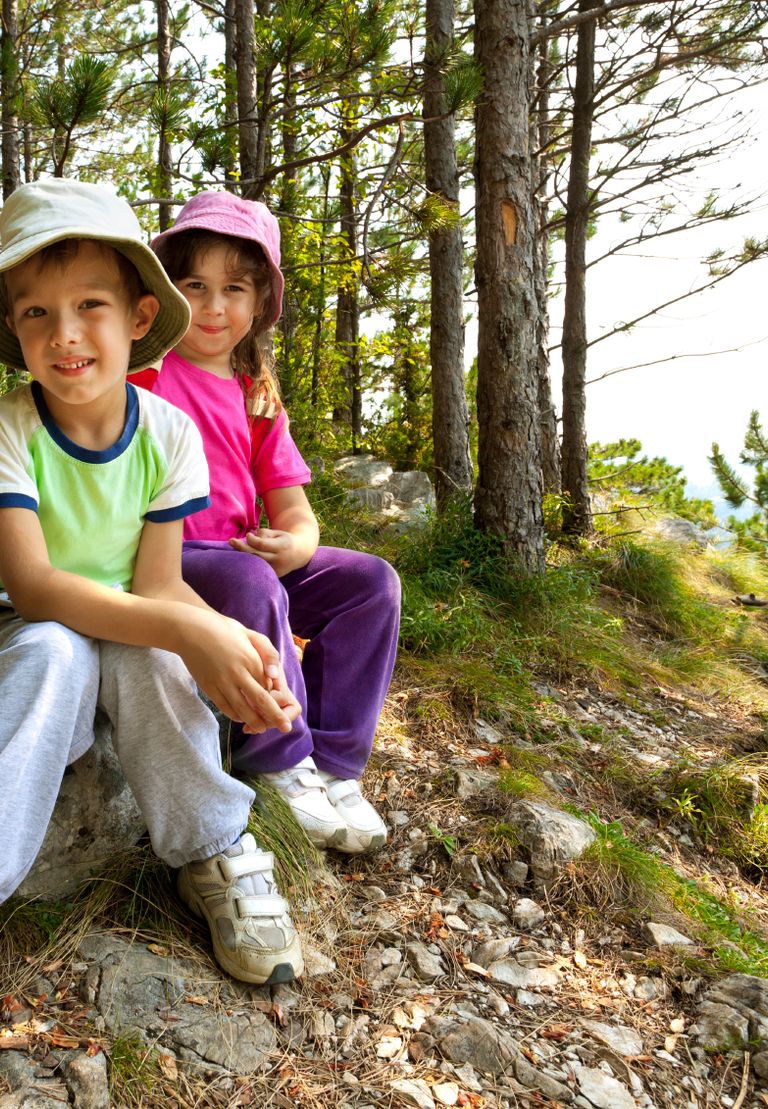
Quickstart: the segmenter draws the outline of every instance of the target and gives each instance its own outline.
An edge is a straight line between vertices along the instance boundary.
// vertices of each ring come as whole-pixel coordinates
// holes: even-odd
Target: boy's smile
[[[154,295],[141,295],[134,305],[111,247],[87,240],[79,242],[76,255],[61,262],[50,260],[43,263],[36,255],[5,273],[10,308],[6,321],[19,340],[29,372],[40,383],[51,415],[62,431],[76,442],[92,449],[105,449],[120,437],[125,414],[125,378],[133,340],[146,335],[159,307]]]

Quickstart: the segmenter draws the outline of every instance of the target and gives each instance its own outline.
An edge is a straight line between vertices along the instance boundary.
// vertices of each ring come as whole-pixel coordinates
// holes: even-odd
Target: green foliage
[[[622,439],[608,444],[594,443],[589,446],[588,465],[589,480],[593,491],[609,495],[614,499],[623,499],[636,503],[650,504],[707,527],[714,526],[717,522],[712,501],[686,498],[683,468],[674,466],[662,457],[649,458],[641,454],[642,446],[638,439]]]
[[[709,461],[726,501],[734,508],[741,508],[746,502],[755,506],[755,511],[746,519],[740,520],[732,516],[728,520],[728,526],[735,534],[738,544],[745,549],[765,556],[768,539],[768,440],[763,430],[758,411],[753,410],[750,415],[740,459],[742,464],[753,467],[754,471],[752,485],[728,463],[716,441],[712,445],[712,452]]]
[[[443,849],[449,857],[453,857],[458,849],[458,842],[455,836],[441,831],[437,826],[432,823],[428,823],[427,828],[429,834]]]

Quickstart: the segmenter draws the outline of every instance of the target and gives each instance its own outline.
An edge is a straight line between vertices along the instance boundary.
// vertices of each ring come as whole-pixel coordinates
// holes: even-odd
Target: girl
[[[131,378],[188,412],[201,431],[210,469],[212,506],[187,520],[183,557],[183,577],[214,609],[266,634],[280,653],[289,686],[303,709],[287,736],[274,729],[255,735],[238,725],[234,731],[232,766],[242,776],[260,775],[280,790],[313,843],[356,854],[383,845],[387,829],[373,806],[362,797],[359,781],[370,754],[380,712],[393,669],[399,623],[400,581],[388,563],[372,555],[318,545],[318,525],[303,488],[311,476],[291,437],[274,375],[262,349],[263,338],[280,316],[284,281],[280,268],[280,243],[278,222],[263,204],[245,200],[226,192],[202,192],[183,206],[173,228],[157,236],[152,245],[172,280],[190,304],[192,319],[187,335],[163,361],[160,370],[147,370]],[[292,635],[309,640],[300,664]],[[260,526],[257,496],[265,508],[270,527]]]

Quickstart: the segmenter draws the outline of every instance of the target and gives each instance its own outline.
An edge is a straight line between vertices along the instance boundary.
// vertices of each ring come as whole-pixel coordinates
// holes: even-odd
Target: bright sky
[[[627,371],[589,385],[587,393],[588,432],[590,440],[608,441],[623,437],[640,438],[645,454],[666,456],[670,462],[684,467],[691,493],[714,496],[716,487],[706,458],[715,439],[731,462],[737,463],[750,410],[760,409],[768,429],[768,262],[753,262],[712,290],[671,307],[627,333],[600,342],[590,350],[588,378],[596,378],[612,369],[660,360],[671,355],[693,355],[669,362]],[[698,172],[695,183],[703,199],[714,186],[723,189],[724,201],[736,190],[767,195],[751,215],[633,248],[632,255],[604,261],[590,271],[588,290],[589,338],[594,340],[617,324],[698,284],[706,271],[699,260],[718,245],[728,251],[748,237],[768,238],[768,127],[765,88],[755,88],[744,94],[738,107],[751,109],[750,140],[718,166]],[[590,258],[602,253],[617,234],[624,238],[627,228],[615,219],[603,221],[589,247]],[[552,304],[552,343],[559,341],[559,305]],[[559,395],[559,352],[553,352],[553,378]]]

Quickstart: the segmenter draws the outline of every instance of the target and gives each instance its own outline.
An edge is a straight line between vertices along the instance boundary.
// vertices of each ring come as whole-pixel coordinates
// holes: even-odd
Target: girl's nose
[[[223,294],[215,290],[211,290],[206,299],[205,308],[208,313],[218,315],[224,311],[225,301]]]

